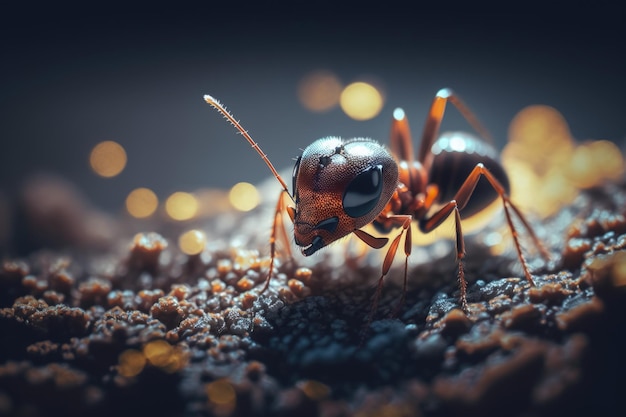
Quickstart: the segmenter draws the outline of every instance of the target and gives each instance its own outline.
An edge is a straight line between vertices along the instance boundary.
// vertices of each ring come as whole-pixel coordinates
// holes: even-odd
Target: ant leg
[[[398,248],[401,239],[404,234],[405,238],[404,241],[405,265],[403,291],[399,305],[394,311],[394,315],[398,312],[401,306],[404,302],[407,284],[408,264],[408,259],[411,253],[412,243],[411,224],[413,217],[410,215],[392,215],[387,218],[400,225],[402,229],[394,239],[391,244],[385,256],[383,263],[382,272],[378,282],[369,316],[367,321],[366,328],[370,324],[377,309],[380,296],[382,289],[384,279],[389,271]],[[361,237],[358,233],[357,236]]]
[[[506,219],[513,238],[518,257],[522,265],[525,277],[532,287],[535,285],[522,251],[517,230],[512,220],[510,209],[514,211],[531,237],[536,246],[547,260],[551,259],[549,253],[538,238],[530,225],[520,211],[511,201],[501,183],[486,169],[482,163],[478,163],[468,176],[455,195],[455,199],[449,202],[431,217],[420,222],[420,228],[426,233],[433,230],[443,222],[453,210],[455,212],[456,226],[456,233],[457,255],[461,261],[464,256],[464,245],[460,222],[460,212],[467,204],[480,178],[483,176],[487,179],[489,183],[502,199]],[[461,302],[464,309],[467,308],[465,297],[465,281],[461,263],[459,261],[459,280],[461,283]]]
[[[523,267],[525,276],[531,285],[535,285],[533,281],[521,249],[518,232],[512,221],[509,208],[513,210],[532,239],[534,244],[546,261],[551,259],[550,253],[539,239],[531,226],[525,217],[521,212],[513,203],[507,194],[505,189],[496,177],[495,178],[483,164],[479,163],[474,168],[465,181],[455,196],[459,204],[461,210],[467,203],[480,177],[484,176],[490,184],[503,200],[503,205],[508,225],[511,231],[514,242],[518,255]]]
[[[390,149],[395,156],[401,161],[406,161],[410,166],[414,158],[413,148],[409,124],[404,112],[402,109],[398,108],[394,110],[390,135]]]
[[[289,242],[290,242],[286,231],[283,219],[283,213],[285,209],[284,198],[285,190],[282,190],[280,194],[276,205],[273,224],[270,237],[270,262],[268,275],[264,286],[260,293],[265,292],[269,287],[270,281],[274,271],[274,261],[276,257],[276,248],[277,232],[284,243],[285,249],[289,258],[292,259],[292,251]],[[290,217],[292,216],[290,210],[288,210]]]
[[[535,245],[539,250],[542,256],[545,260],[549,262],[552,258],[550,253],[537,236],[533,229],[525,217],[518,208],[518,207],[513,204],[507,194],[504,197],[508,204],[513,210],[518,218],[522,223],[524,227],[531,237]]]
[[[418,155],[418,160],[425,168],[428,173],[432,164],[433,157],[431,151],[433,145],[438,137],[439,129],[444,115],[447,102],[449,102],[455,106],[461,114],[481,137],[493,143],[492,138],[488,131],[478,120],[472,112],[451,89],[445,88],[438,91],[432,103],[425,123],[419,150]]]
[[[460,210],[467,203],[465,202],[460,209],[456,200],[451,200],[429,218],[419,221],[419,227],[424,233],[428,233],[435,229],[454,212],[455,220],[455,237],[456,257],[458,265],[458,273],[457,275],[459,283],[461,308],[467,314],[469,310],[468,308],[466,296],[467,283],[464,270],[465,246],[461,225]],[[471,187],[470,196],[476,184],[470,184]],[[467,181],[465,182],[461,188],[466,187]]]

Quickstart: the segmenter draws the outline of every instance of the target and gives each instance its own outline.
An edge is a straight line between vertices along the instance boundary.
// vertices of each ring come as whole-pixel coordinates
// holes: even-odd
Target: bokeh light
[[[254,185],[246,182],[241,182],[234,185],[229,192],[229,201],[234,208],[240,211],[249,211],[255,208],[260,202],[260,196],[258,191]]]
[[[329,386],[318,381],[312,380],[307,380],[305,381],[300,381],[297,385],[303,392],[308,398],[314,401],[320,401],[328,397],[330,393],[330,388]]]
[[[151,190],[147,188],[137,188],[130,192],[127,197],[125,203],[128,213],[135,218],[143,218],[151,216],[156,210],[158,206],[158,199],[155,193]]]
[[[125,167],[127,162],[127,156],[123,147],[115,141],[104,141],[97,144],[91,151],[89,160],[91,168],[97,175],[108,178],[113,177],[121,173]]]
[[[176,372],[184,368],[188,361],[188,353],[178,346],[173,346],[164,340],[154,340],[144,345],[142,352],[149,364],[156,367],[165,372],[170,373]]]
[[[215,381],[211,382],[206,385],[206,391],[208,399],[212,404],[226,406],[230,405],[234,405],[236,398],[236,393],[231,383],[224,379],[220,379]]]
[[[137,350],[133,349],[129,349],[124,351],[119,355],[118,362],[118,371],[122,376],[127,377],[133,377],[137,375],[142,372],[147,362],[145,357],[143,353]]]
[[[182,252],[188,255],[196,255],[202,252],[206,245],[206,234],[202,231],[194,229],[186,232],[180,235],[179,240],[179,247]]]
[[[185,192],[175,192],[167,198],[165,205],[166,212],[172,219],[180,221],[192,219],[196,214],[198,210],[198,202],[193,194]]]
[[[189,356],[185,350],[171,345],[164,340],[154,340],[144,345],[141,351],[134,349],[128,349],[124,351],[119,355],[117,368],[120,375],[129,378],[136,376],[142,372],[148,366],[154,366],[164,372],[171,373],[176,372],[184,368],[188,362]]]
[[[170,358],[173,348],[169,343],[163,340],[156,340],[146,344],[143,348],[143,353],[147,360],[153,365],[159,367],[166,367],[169,362]]]
[[[310,73],[303,77],[299,83],[298,88],[298,97],[301,103],[306,109],[316,112],[321,112],[329,110],[336,106],[339,102],[339,98],[342,90],[342,84],[336,75],[329,71],[325,70],[318,70]]]
[[[605,179],[616,179],[620,177],[624,171],[624,159],[619,149],[614,143],[604,140],[585,142],[577,147],[573,153],[566,173],[567,177],[579,188],[588,188],[593,186]]]
[[[382,94],[377,88],[370,84],[365,82],[355,82],[345,87],[340,96],[340,105],[343,111],[350,117],[356,120],[368,120],[378,115],[382,109],[384,102]]]
[[[554,165],[561,165],[569,160],[575,144],[572,138],[569,127],[564,117],[554,108],[544,105],[532,105],[521,110],[510,123],[508,144],[503,151],[503,160],[511,154],[515,159],[522,160],[527,164],[531,164],[533,170],[542,176]]]
[[[522,210],[532,212],[544,217],[556,213],[562,206],[572,202],[581,189],[594,187],[606,180],[619,178],[624,172],[624,158],[619,148],[612,142],[604,140],[589,141],[579,144],[573,138],[565,118],[554,108],[543,105],[534,105],[521,110],[514,118],[509,129],[509,142],[502,151],[502,162],[509,175],[512,191],[512,198]]]

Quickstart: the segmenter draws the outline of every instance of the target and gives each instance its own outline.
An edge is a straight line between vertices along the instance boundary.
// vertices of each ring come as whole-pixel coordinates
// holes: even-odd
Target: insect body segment
[[[389,238],[373,236],[361,229],[371,223],[381,232],[399,228],[386,253],[374,298],[370,321],[375,311],[385,277],[389,271],[398,249],[402,246],[405,257],[404,272],[404,290],[398,308],[402,305],[406,291],[408,270],[408,259],[411,253],[412,237],[411,224],[415,220],[423,233],[430,233],[452,215],[455,222],[455,238],[461,306],[464,311],[468,311],[464,265],[465,248],[461,219],[477,214],[497,199],[501,199],[507,223],[512,233],[516,250],[528,283],[534,284],[519,243],[518,232],[512,220],[513,214],[518,218],[543,256],[549,260],[549,254],[537,237],[529,223],[508,197],[509,183],[505,172],[497,160],[497,152],[488,144],[469,134],[457,133],[439,136],[439,129],[448,101],[454,105],[481,136],[488,137],[488,133],[456,95],[449,88],[438,91],[433,101],[426,121],[417,157],[414,158],[410,130],[404,112],[399,109],[395,110],[391,131],[390,152],[374,140],[359,138],[345,140],[335,137],[320,138],[305,149],[294,166],[292,199],[296,206],[285,207],[282,196],[278,201],[270,240],[271,252],[270,271],[263,291],[268,288],[273,271],[277,236],[286,237],[281,215],[286,209],[294,225],[294,239],[304,255],[308,256],[337,240],[352,233],[372,248],[379,249],[388,244]],[[258,145],[225,108],[209,95],[204,98],[235,126],[266,163],[283,188],[283,192],[289,194],[286,184]]]
[[[505,193],[509,193],[510,189],[508,177],[498,160],[497,151],[489,144],[470,134],[463,132],[453,132],[442,135],[435,143],[432,148],[433,158],[433,163],[428,174],[430,182],[439,186],[438,203],[447,202],[453,199],[465,180],[480,162],[497,179],[504,189]],[[478,213],[492,202],[498,198],[498,192],[483,178],[478,182],[470,200],[461,213],[461,219],[470,217]]]

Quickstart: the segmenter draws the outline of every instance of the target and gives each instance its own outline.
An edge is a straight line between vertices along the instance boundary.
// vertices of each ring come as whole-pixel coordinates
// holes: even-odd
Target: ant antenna
[[[293,198],[289,192],[286,184],[279,174],[267,156],[242,126],[222,104],[216,99],[209,95],[204,95],[204,100],[222,114],[244,137],[257,152],[265,162],[275,177],[279,182],[283,188],[283,189],[290,197],[293,201]]]

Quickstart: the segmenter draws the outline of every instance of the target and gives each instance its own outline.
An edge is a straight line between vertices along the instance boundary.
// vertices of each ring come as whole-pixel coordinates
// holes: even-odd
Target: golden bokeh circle
[[[104,141],[97,144],[91,151],[89,160],[91,168],[98,175],[107,178],[116,176],[122,172],[126,165],[127,161],[127,156],[125,150],[119,143],[112,141]]]
[[[371,84],[360,81],[349,84],[343,90],[340,97],[340,105],[343,111],[350,117],[356,120],[368,120],[378,115],[382,109],[384,102],[382,93],[375,87]]]

